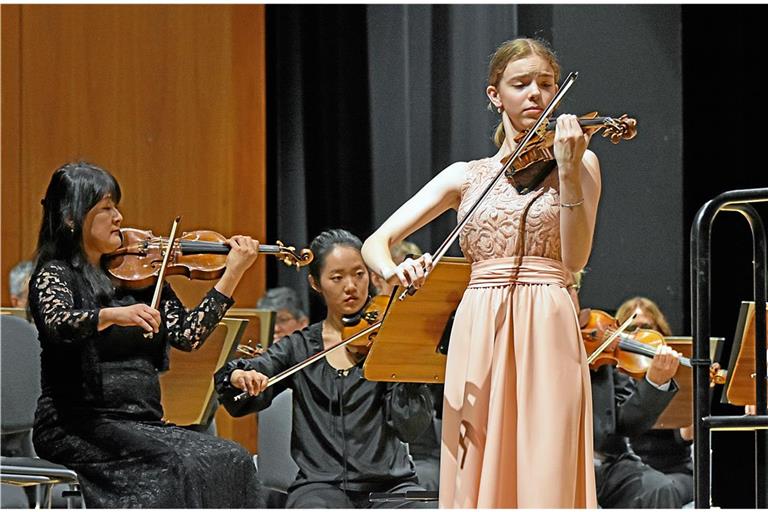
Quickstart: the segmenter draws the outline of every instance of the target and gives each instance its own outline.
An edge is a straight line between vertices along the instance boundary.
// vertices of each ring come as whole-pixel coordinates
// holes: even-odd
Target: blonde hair
[[[664,315],[656,303],[649,299],[644,297],[634,297],[624,302],[618,309],[616,315],[617,320],[620,324],[627,320],[633,313],[638,308],[653,319],[658,331],[665,336],[670,336],[672,333],[669,325]]]
[[[401,263],[406,257],[410,255],[418,257],[422,255],[422,250],[415,243],[405,240],[403,240],[390,248],[390,252],[393,259],[397,264]]]
[[[541,57],[552,67],[555,77],[555,82],[559,82],[561,68],[554,52],[545,41],[531,38],[517,38],[503,43],[497,48],[490,60],[488,74],[488,85],[497,87],[509,62],[519,60],[534,55]],[[501,147],[505,139],[503,123],[500,122],[494,133],[493,140],[497,147]]]

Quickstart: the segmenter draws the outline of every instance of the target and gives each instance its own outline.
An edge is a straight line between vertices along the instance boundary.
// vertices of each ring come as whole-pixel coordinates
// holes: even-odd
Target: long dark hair
[[[91,163],[81,161],[66,164],[57,169],[53,174],[42,203],[43,207],[43,215],[37,244],[35,272],[48,262],[54,260],[59,260],[69,264],[78,271],[96,300],[101,303],[106,302],[113,294],[112,284],[104,271],[89,264],[83,244],[83,222],[88,212],[108,194],[116,204],[120,202],[121,192],[119,184],[109,172]]]

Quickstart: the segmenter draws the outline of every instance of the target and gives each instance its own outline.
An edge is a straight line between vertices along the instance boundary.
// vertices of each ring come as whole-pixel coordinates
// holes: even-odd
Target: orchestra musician
[[[16,264],[11,270],[8,277],[11,307],[26,308],[28,300],[28,294],[29,282],[33,267],[33,262],[29,260],[25,260]]]
[[[603,508],[679,508],[687,502],[671,478],[643,462],[631,449],[627,436],[637,436],[649,431],[660,415],[677,393],[678,387],[672,378],[679,367],[679,353],[665,345],[660,345],[651,360],[645,376],[638,380],[618,370],[616,365],[595,363],[596,367],[590,370],[593,405],[593,414],[596,482],[598,503]],[[581,286],[582,273],[574,273],[568,287],[583,329],[588,325],[591,310],[580,308],[578,292]],[[618,339],[604,350],[613,353],[618,345]]]
[[[440,506],[470,508],[595,508],[591,400],[588,369],[574,310],[565,287],[570,271],[582,270],[590,255],[601,184],[599,159],[587,147],[590,139],[572,114],[557,117],[554,150],[556,168],[528,193],[519,192],[508,179],[496,185],[462,230],[459,240],[464,255],[472,262],[472,278],[455,315],[447,361],[443,415],[440,485]],[[533,125],[559,89],[560,66],[552,50],[539,40],[521,38],[503,43],[491,58],[486,94],[501,118],[495,137],[498,153],[480,160],[452,163],[400,207],[364,244],[363,255],[367,264],[386,279],[394,278],[404,286],[421,287],[433,261],[430,254],[395,265],[389,248],[448,209],[457,210],[460,221],[515,148],[515,136]]]
[[[299,297],[295,290],[287,287],[277,287],[269,289],[261,299],[257,302],[257,308],[274,311],[276,315],[273,337],[273,341],[277,341],[283,337],[289,335],[295,331],[301,330],[309,325],[309,319],[303,308]]]
[[[363,354],[356,348],[345,347],[336,350],[272,386],[266,387],[267,379],[342,341],[343,316],[356,314],[366,304],[369,288],[369,272],[360,254],[361,240],[342,228],[321,232],[309,246],[315,257],[309,267],[311,288],[321,296],[327,307],[325,319],[281,339],[256,358],[230,361],[216,373],[215,378],[219,399],[234,417],[267,408],[277,394],[289,388],[293,391],[293,418],[291,454],[300,470],[288,491],[286,508],[366,508],[392,505],[369,502],[369,492],[399,493],[424,490],[418,482],[406,443],[420,435],[431,422],[433,408],[431,393],[425,384],[375,382],[365,380],[362,373]],[[401,507],[425,507],[423,503],[403,501]],[[251,397],[238,401],[233,398],[245,390]]]
[[[199,348],[233,302],[231,295],[247,269],[257,260],[259,243],[246,236],[231,237],[226,272],[195,309],[187,311],[168,284],[164,286],[158,310],[149,306],[153,290],[134,291],[122,286],[114,286],[103,266],[103,257],[121,247],[120,185],[109,172],[88,162],[73,162],[54,171],[45,196],[35,264],[29,291],[29,306],[40,338],[42,392],[34,420],[33,441],[37,455],[77,471],[86,506],[97,508],[149,507],[154,508],[230,508],[259,506],[259,481],[250,454],[238,444],[165,423],[160,398],[159,372],[168,369],[168,351],[171,347],[188,351]]]
[[[630,438],[632,449],[640,457],[644,463],[665,474],[673,482],[683,504],[691,502],[693,498],[693,462],[691,452],[693,440],[693,424],[677,429],[652,429]],[[616,313],[617,322],[622,323],[635,312],[636,316],[627,330],[642,329],[652,329],[666,336],[671,336],[672,332],[664,315],[656,303],[646,297],[634,297],[621,304]]]

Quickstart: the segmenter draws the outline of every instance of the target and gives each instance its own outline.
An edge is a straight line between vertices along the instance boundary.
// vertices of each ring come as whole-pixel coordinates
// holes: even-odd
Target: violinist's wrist
[[[656,382],[646,373],[646,380],[655,388],[661,391],[668,391],[670,387],[671,383],[671,379],[669,379],[664,382],[660,384]]]
[[[98,315],[97,331],[102,331],[115,324],[113,312],[114,308],[103,308],[99,310]]]
[[[235,389],[244,390],[244,389],[234,383],[245,371],[240,369],[235,369],[229,374],[225,378],[224,383]]]
[[[385,279],[383,280],[389,281],[396,274],[395,269],[398,267],[394,266],[383,266],[379,271],[379,275],[380,275]]]
[[[581,191],[581,185],[580,166],[576,165],[574,166],[568,165],[562,166],[558,165],[558,175],[561,186],[571,187],[577,191]]]
[[[234,292],[243,275],[242,271],[239,273],[235,270],[229,267],[228,266],[224,273],[214,287],[219,292],[231,299]]]

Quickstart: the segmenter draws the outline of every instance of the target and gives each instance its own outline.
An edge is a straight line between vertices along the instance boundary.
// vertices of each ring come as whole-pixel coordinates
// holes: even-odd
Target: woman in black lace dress
[[[54,172],[43,203],[44,210],[38,243],[36,267],[30,282],[30,309],[37,327],[42,348],[42,394],[38,403],[33,433],[34,448],[40,456],[77,471],[88,508],[133,507],[174,508],[203,507],[259,507],[259,482],[249,453],[235,443],[164,423],[158,373],[168,369],[168,351],[171,346],[188,352],[200,346],[232,304],[231,294],[244,273],[258,257],[258,242],[243,236],[233,236],[225,274],[196,308],[187,312],[168,284],[164,288],[158,312],[146,304],[151,302],[152,289],[138,293],[114,287],[101,264],[101,257],[119,248],[121,215],[117,208],[121,193],[117,181],[107,171],[85,162],[67,164]],[[153,332],[152,338],[143,337],[145,332]]]

